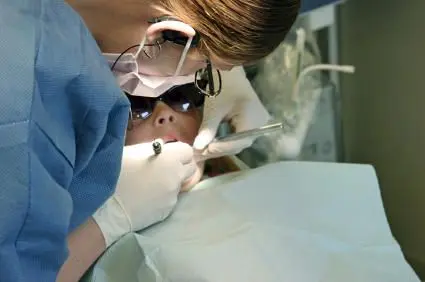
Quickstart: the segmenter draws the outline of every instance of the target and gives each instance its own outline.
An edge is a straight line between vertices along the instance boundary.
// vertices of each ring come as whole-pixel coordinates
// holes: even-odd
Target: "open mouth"
[[[172,135],[167,135],[163,137],[162,136],[162,140],[163,140],[165,144],[168,143],[178,142],[179,140],[176,136]]]

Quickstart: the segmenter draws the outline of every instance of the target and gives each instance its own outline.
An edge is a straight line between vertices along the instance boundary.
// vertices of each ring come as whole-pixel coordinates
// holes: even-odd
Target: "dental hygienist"
[[[123,91],[131,95],[157,96],[174,85],[195,81],[201,92],[211,97],[205,105],[204,120],[194,146],[204,159],[237,152],[250,145],[252,140],[225,144],[212,148],[208,146],[222,120],[228,119],[236,131],[256,127],[266,122],[267,116],[255,94],[235,95],[226,92],[225,78],[220,82],[217,69],[224,70],[265,57],[281,42],[296,18],[300,0],[69,0],[67,4],[60,0],[0,0],[0,278],[1,282],[42,281],[62,281],[78,279],[104,248],[127,232],[141,229],[167,217],[176,202],[180,183],[194,172],[195,160],[192,148],[180,142],[165,145],[160,155],[152,158],[143,144],[123,153],[123,141],[129,115],[129,106]],[[122,157],[122,167],[131,172],[120,176],[120,182],[112,199],[94,220],[92,215],[113,194],[120,173]],[[154,171],[163,171],[163,175],[155,177]],[[100,228],[107,224],[101,220],[106,219],[110,228]]]

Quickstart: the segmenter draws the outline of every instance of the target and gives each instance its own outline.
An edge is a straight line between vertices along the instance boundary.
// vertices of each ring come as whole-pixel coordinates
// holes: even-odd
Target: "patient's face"
[[[199,109],[194,109],[184,112],[176,111],[163,102],[157,102],[152,113],[148,118],[143,120],[139,119],[130,121],[132,124],[131,130],[127,130],[126,141],[126,145],[132,145],[140,143],[149,142],[153,141],[154,139],[161,138],[165,142],[180,141],[192,145],[197,134],[202,120],[202,111]]]

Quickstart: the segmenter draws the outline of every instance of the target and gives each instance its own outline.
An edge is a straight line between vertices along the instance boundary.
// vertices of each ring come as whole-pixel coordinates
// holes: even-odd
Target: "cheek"
[[[134,145],[138,143],[137,140],[137,130],[136,130],[133,128],[132,130],[128,130],[126,135],[125,144],[126,146],[130,145]]]
[[[193,139],[197,136],[201,124],[202,118],[202,114],[201,112],[197,112],[192,115],[190,120],[188,123],[188,132]]]
[[[148,125],[144,124],[144,122],[138,122],[134,124],[133,123],[133,128],[131,130],[127,130],[126,134],[125,145],[133,145],[141,143],[153,141],[152,140],[151,136],[152,130]]]
[[[179,124],[180,129],[181,127],[181,131],[183,134],[184,142],[189,144],[192,145],[196,136],[197,136],[201,122],[202,115],[198,112],[190,112],[188,113],[180,113],[180,115],[178,119],[180,121]]]
[[[189,60],[185,61],[181,70],[180,75],[187,75],[194,74],[199,70],[205,68],[205,64],[206,65],[204,61],[198,61]]]

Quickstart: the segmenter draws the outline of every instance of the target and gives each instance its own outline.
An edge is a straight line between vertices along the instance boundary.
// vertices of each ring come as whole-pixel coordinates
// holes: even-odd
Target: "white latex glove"
[[[193,158],[193,148],[182,142],[164,144],[161,154],[155,156],[151,143],[146,143],[130,146],[124,148],[121,172],[115,193],[106,202],[101,208],[96,211],[93,217],[103,233],[107,247],[127,233],[143,229],[168,217],[177,202],[177,197],[183,182],[192,177],[196,169],[196,164]]]
[[[195,156],[197,161],[202,161],[208,159],[237,154],[247,147],[251,146],[255,139],[253,138],[248,138],[241,140],[216,143],[210,143],[215,137],[219,126],[222,121],[229,121],[236,132],[252,129],[265,125],[269,121],[270,116],[260,101],[246,76],[242,67],[237,67],[229,71],[222,71],[222,81],[223,87],[222,92],[216,98],[207,98],[205,102],[203,117],[203,121],[193,146],[198,151]]]

